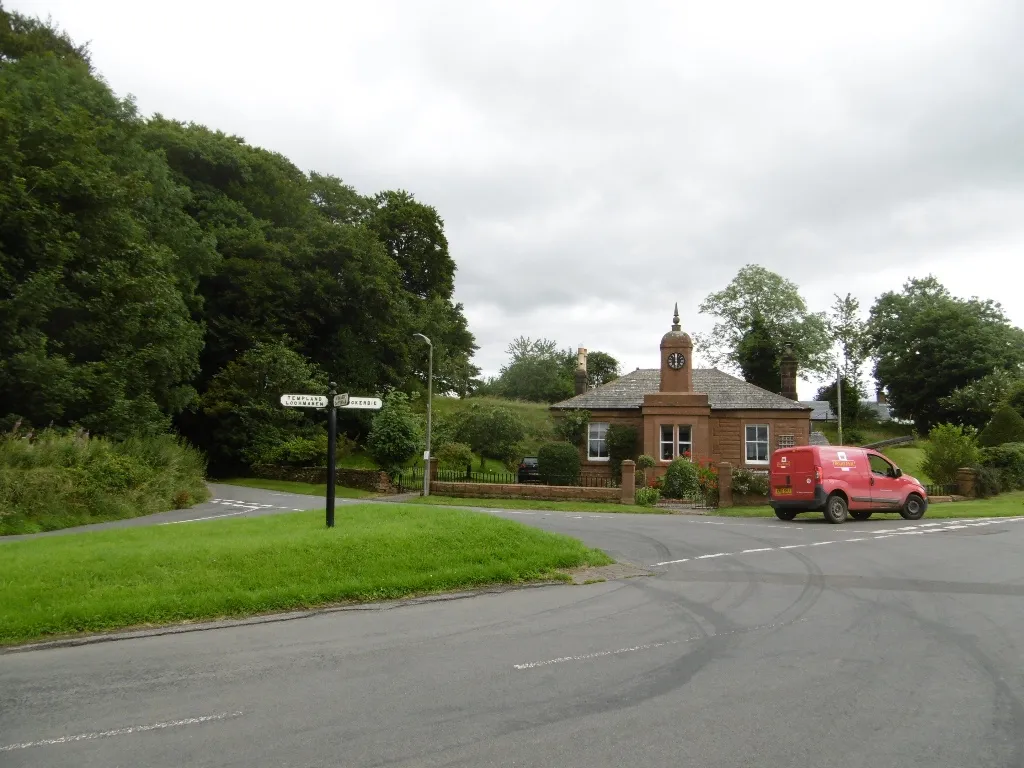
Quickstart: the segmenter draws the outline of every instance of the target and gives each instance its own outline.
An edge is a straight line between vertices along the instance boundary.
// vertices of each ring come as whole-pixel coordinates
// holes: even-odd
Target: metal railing
[[[609,488],[619,488],[619,482],[608,476],[582,474],[567,476],[559,476],[539,474],[520,480],[518,473],[479,472],[460,470],[445,470],[439,469],[436,478],[437,482],[470,483],[510,484],[539,484],[580,487]]]
[[[959,487],[955,484],[929,484],[924,486],[927,494],[930,496],[947,496],[956,495]]]

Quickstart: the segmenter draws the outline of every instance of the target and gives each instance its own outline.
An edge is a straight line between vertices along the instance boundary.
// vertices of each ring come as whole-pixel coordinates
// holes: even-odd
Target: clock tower
[[[692,357],[693,345],[689,335],[681,331],[678,304],[675,304],[672,328],[661,340],[661,370],[660,393],[684,393],[693,391],[692,366]]]

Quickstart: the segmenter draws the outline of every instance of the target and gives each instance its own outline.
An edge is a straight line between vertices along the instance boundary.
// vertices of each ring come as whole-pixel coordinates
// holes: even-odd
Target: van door
[[[771,498],[780,501],[813,501],[815,488],[814,455],[809,447],[799,447],[797,448],[776,450],[772,457],[769,477]]]
[[[828,491],[840,490],[847,495],[850,511],[869,510],[873,508],[870,484],[870,469],[865,451],[859,448],[831,447],[821,447],[824,477]]]
[[[902,503],[902,485],[896,475],[895,466],[886,458],[880,454],[868,451],[868,458],[871,474],[871,486],[872,509],[879,510],[898,510]]]

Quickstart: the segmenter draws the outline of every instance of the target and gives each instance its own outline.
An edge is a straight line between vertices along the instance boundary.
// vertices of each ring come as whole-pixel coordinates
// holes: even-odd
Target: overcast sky
[[[456,291],[480,346],[477,362],[487,374],[498,371],[508,341],[521,334],[615,354],[627,369],[658,366],[657,346],[678,300],[685,331],[707,331],[713,320],[696,313],[701,299],[724,286],[747,263],[759,263],[797,282],[812,309],[826,310],[835,292],[854,292],[866,312],[878,293],[899,288],[908,277],[935,274],[956,294],[996,299],[1019,326],[1024,320],[1024,3],[975,0],[858,2],[661,2],[533,1],[277,2],[58,0],[4,0],[9,9],[52,18],[79,42],[89,41],[95,66],[119,95],[134,94],[142,112],[206,124],[288,156],[303,169],[335,174],[365,193],[401,187],[440,210],[457,266]]]

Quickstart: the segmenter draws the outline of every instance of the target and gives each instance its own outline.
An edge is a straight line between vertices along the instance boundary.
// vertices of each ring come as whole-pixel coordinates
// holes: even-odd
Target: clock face
[[[685,358],[680,352],[672,352],[667,358],[667,362],[670,368],[677,370],[682,368],[685,364]]]

